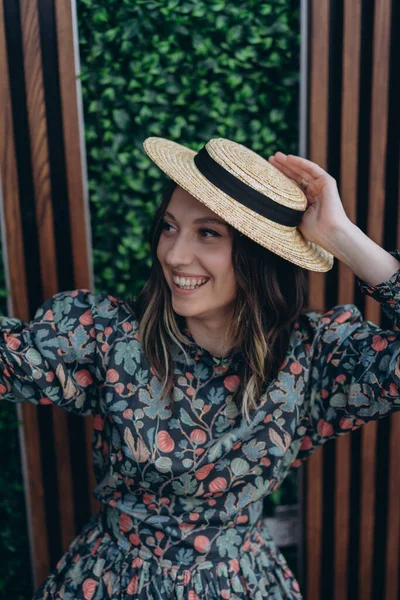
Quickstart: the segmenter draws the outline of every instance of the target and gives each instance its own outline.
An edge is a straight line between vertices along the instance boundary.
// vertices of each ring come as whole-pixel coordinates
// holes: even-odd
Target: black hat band
[[[243,205],[264,217],[272,221],[282,225],[295,227],[299,224],[305,211],[293,209],[282,205],[278,203],[254,189],[237,178],[229,172],[211,157],[204,146],[194,157],[194,162],[199,170],[211,183]]]

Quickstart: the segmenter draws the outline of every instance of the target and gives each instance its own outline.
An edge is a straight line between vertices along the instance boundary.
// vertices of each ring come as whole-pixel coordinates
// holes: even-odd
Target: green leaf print
[[[183,423],[192,427],[195,427],[196,425],[190,417],[185,409],[181,408],[180,411],[180,419]]]
[[[236,432],[228,432],[216,442],[213,446],[210,451],[210,462],[214,462],[216,459],[220,458],[224,449],[227,451],[230,450],[237,439],[237,435]]]
[[[265,446],[265,442],[253,440],[243,445],[243,451],[247,458],[251,461],[256,461],[258,460],[267,454],[267,450]]]
[[[47,340],[42,338],[47,338],[49,333],[48,329],[40,329],[36,333],[36,345],[40,352],[43,358],[46,358],[54,360],[57,356],[56,351],[60,348],[63,352],[64,356],[64,360],[68,360],[68,357],[66,357],[66,353],[71,350],[67,340],[63,338],[51,339]],[[55,352],[50,351],[49,348],[55,348]]]
[[[147,385],[149,382],[149,370],[139,369],[138,369],[136,373],[136,377],[138,384],[143,385]]]
[[[217,538],[217,544],[220,556],[223,557],[227,556],[230,558],[234,558],[238,557],[239,553],[239,547],[241,543],[242,539],[232,528],[225,533]]]
[[[215,424],[216,430],[219,433],[223,432],[225,430],[229,427],[230,427],[230,423],[227,420],[223,415],[220,415],[217,419]]]
[[[128,343],[124,342],[118,342],[115,347],[116,348],[115,361],[117,365],[121,365],[123,362],[123,366],[126,372],[131,375],[134,375],[137,367],[137,363],[141,362],[140,361],[140,346],[137,340],[132,340]]]
[[[208,379],[209,375],[207,368],[203,365],[199,363],[194,367],[193,373],[195,377],[195,378],[204,380]]]
[[[210,389],[210,390],[207,397],[209,401],[213,404],[219,404],[223,401],[224,397],[224,389],[222,388],[214,388],[214,387]]]
[[[14,392],[18,392],[19,395],[26,399],[33,398],[35,397],[35,392],[34,388],[26,384],[22,383],[17,380],[14,382],[13,389],[14,387]],[[48,389],[55,389],[53,388],[45,388]]]
[[[73,330],[76,325],[76,320],[73,318],[64,317],[59,323],[58,326],[58,331],[61,333],[67,333],[72,330]]]
[[[110,411],[116,412],[117,411],[123,411],[127,408],[128,404],[129,403],[125,400],[121,400],[110,406]]]
[[[194,553],[193,550],[192,550],[181,548],[178,552],[176,557],[178,564],[189,565],[193,562],[193,557]]]
[[[184,473],[179,481],[174,481],[172,484],[174,491],[177,495],[184,496],[193,494],[197,491],[198,484],[195,478],[187,473]]]
[[[149,405],[143,409],[148,417],[153,419],[157,418],[164,419],[168,419],[171,415],[171,410],[167,406],[169,403],[169,399],[167,396],[161,403],[154,395],[150,396],[147,390],[143,389],[140,389],[139,394],[139,398],[140,402]]]
[[[61,300],[56,300],[53,304],[54,323],[56,324],[60,322],[71,310],[73,303],[73,299],[71,296],[67,296]]]

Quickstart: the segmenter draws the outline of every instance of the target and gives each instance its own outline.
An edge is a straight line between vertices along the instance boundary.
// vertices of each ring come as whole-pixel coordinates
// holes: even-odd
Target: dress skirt
[[[129,532],[129,517],[112,507],[106,506],[90,520],[59,561],[55,568],[34,596],[32,600],[173,600],[215,600],[219,599],[242,600],[302,600],[299,586],[284,558],[277,548],[261,518],[252,526],[227,526],[225,533],[225,544],[239,545],[240,551],[235,558],[224,557],[207,555],[207,560],[201,564],[191,562],[193,551],[186,547],[182,539],[170,541],[167,561],[160,557],[158,538],[166,537],[161,530],[145,539]]]

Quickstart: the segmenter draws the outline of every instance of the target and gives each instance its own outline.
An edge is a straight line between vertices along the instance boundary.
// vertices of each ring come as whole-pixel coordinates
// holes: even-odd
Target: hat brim
[[[194,158],[197,152],[180,144],[164,138],[150,137],[143,142],[144,149],[152,161],[166,174],[181,187],[236,229],[254,241],[272,252],[293,263],[308,270],[318,272],[327,272],[333,267],[334,256],[319,246],[307,240],[296,227],[290,227],[278,224],[256,213],[228,195],[208,180],[195,165]]]

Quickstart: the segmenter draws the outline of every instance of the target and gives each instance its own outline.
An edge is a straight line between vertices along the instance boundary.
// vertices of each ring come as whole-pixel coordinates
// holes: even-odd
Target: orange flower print
[[[175,446],[175,442],[167,431],[160,431],[157,436],[157,443],[160,450],[167,453],[172,452]]]
[[[380,352],[386,349],[388,345],[388,341],[380,336],[381,335],[376,335],[374,336],[373,337],[373,342],[371,346],[375,351]]]
[[[131,517],[125,513],[121,513],[120,520],[119,522],[121,531],[126,532],[128,532],[133,526],[133,522]]]
[[[138,588],[138,576],[137,574],[133,576],[127,588],[127,593],[130,595],[134,594],[137,592]]]
[[[216,478],[210,482],[209,486],[209,490],[214,493],[220,492],[226,489],[228,484],[227,480],[223,477],[218,477]]]
[[[199,535],[195,537],[194,542],[194,547],[197,551],[201,553],[205,553],[208,552],[210,545],[210,541],[208,537],[203,535]]]
[[[97,582],[90,578],[84,581],[82,587],[85,600],[91,600],[95,592],[97,586]]]
[[[93,383],[93,379],[89,371],[84,369],[83,370],[77,371],[75,375],[76,380],[80,386],[85,387],[87,387]]]
[[[293,362],[290,366],[290,372],[296,375],[297,375],[301,373],[303,369],[300,363],[296,362]]]
[[[352,312],[350,311],[343,311],[342,313],[337,316],[334,320],[335,322],[340,324],[344,323],[352,316]]]
[[[18,350],[18,349],[21,344],[21,340],[16,337],[14,337],[10,335],[5,335],[5,339],[7,344],[11,349],[15,351]]]
[[[195,429],[191,432],[190,437],[191,441],[196,444],[204,444],[207,438],[206,434],[203,430],[199,429]]]
[[[231,375],[224,378],[224,386],[231,392],[235,392],[237,389],[240,383],[240,377],[236,375]]]
[[[110,383],[114,383],[118,381],[119,379],[119,373],[114,369],[108,369],[106,374],[106,378]]]
[[[80,318],[79,321],[82,325],[92,325],[94,321],[93,322],[93,317],[92,312],[90,309],[84,312]]]
[[[334,433],[334,431],[333,426],[322,419],[320,419],[318,423],[318,432],[321,437],[331,437]]]
[[[198,470],[195,474],[196,479],[200,481],[201,481],[207,478],[209,474],[214,467],[214,463],[210,463],[210,464],[205,465],[199,469]]]

